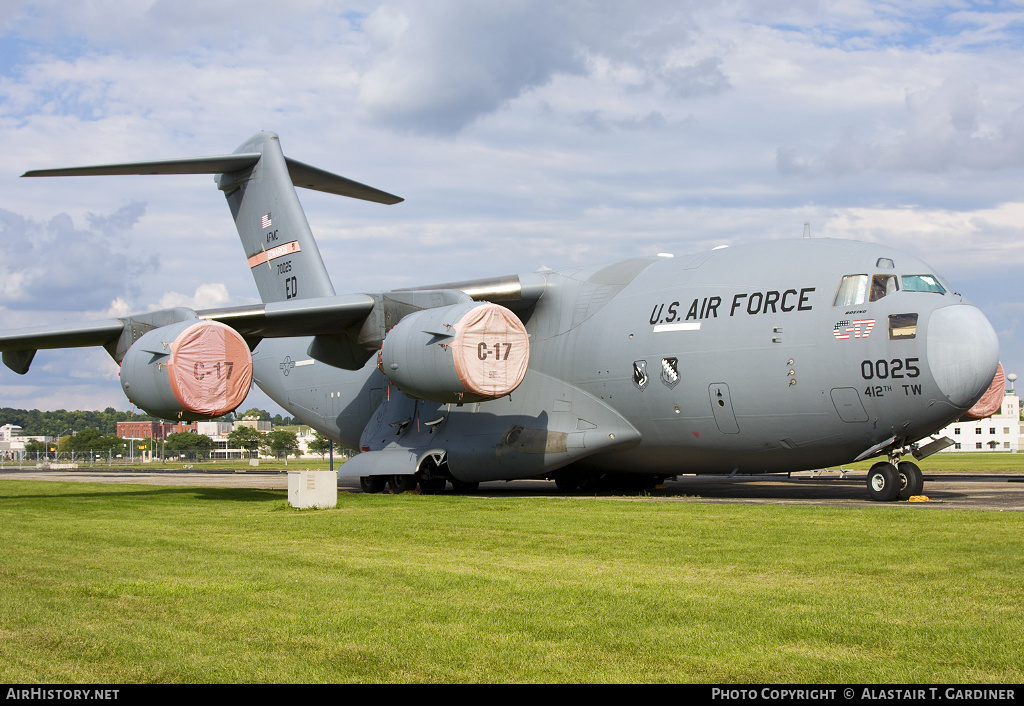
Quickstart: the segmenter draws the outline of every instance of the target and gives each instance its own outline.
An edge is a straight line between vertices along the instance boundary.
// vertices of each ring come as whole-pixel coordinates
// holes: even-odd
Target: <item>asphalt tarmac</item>
[[[680,476],[650,491],[604,491],[570,494],[576,498],[607,497],[626,501],[779,504],[846,507],[881,507],[919,510],[940,509],[1024,511],[1024,473],[925,473],[924,501],[879,503],[869,500],[864,472],[825,471],[763,476]],[[156,485],[288,489],[288,470],[209,471],[198,469],[96,469],[50,470],[7,468],[0,470],[0,480],[9,479],[118,483]],[[552,481],[484,482],[473,497],[566,497]],[[356,479],[341,479],[338,492],[360,492]]]

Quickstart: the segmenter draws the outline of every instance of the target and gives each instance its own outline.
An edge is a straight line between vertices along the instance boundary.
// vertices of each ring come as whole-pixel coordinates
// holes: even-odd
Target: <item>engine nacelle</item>
[[[529,337],[521,321],[507,308],[488,302],[467,302],[449,306],[423,310],[406,316],[386,335],[378,360],[379,368],[397,388],[410,397],[445,403],[477,402],[500,398],[511,393],[524,380],[529,360]]]
[[[220,416],[234,410],[247,397],[252,381],[252,358],[244,339],[233,329],[221,323],[194,319],[148,331],[135,341],[123,357],[120,375],[122,387],[128,399],[151,415],[167,419],[198,420]]]

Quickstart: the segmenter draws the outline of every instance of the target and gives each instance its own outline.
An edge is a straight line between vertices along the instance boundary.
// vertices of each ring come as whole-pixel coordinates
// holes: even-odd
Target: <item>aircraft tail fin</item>
[[[322,259],[292,184],[278,137],[272,133],[259,133],[241,146],[237,153],[259,153],[261,158],[251,167],[220,174],[217,178],[218,187],[224,192],[262,301],[266,303],[300,298],[329,297],[335,293]]]
[[[261,298],[264,303],[331,296],[336,294],[294,189],[297,186],[389,205],[401,202],[401,198],[289,158],[284,157],[278,136],[271,132],[261,132],[251,138],[230,155],[150,162],[29,171],[22,176],[67,176],[153,174],[216,174],[217,185],[225,194]]]

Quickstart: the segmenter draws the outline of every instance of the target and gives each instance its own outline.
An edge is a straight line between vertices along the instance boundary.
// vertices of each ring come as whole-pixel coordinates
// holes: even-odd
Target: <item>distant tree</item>
[[[249,453],[250,457],[259,447],[263,435],[255,429],[251,427],[240,427],[230,432],[226,437],[230,448],[239,448],[246,449]]]
[[[47,411],[0,408],[0,424],[7,423],[21,426],[23,435],[65,436],[70,432],[80,432],[89,427],[94,427],[104,434],[116,434],[116,422],[132,420],[137,421],[155,420],[150,415],[121,412],[109,407],[101,411],[79,411],[69,412],[65,410]]]
[[[209,451],[213,449],[215,445],[213,441],[209,436],[185,432],[183,433],[175,433],[168,435],[164,443],[165,450],[175,452],[179,454],[184,454],[186,458],[193,459],[207,455]]]
[[[314,432],[313,439],[306,445],[310,452],[319,454],[323,459],[331,448],[331,440],[327,437],[323,436],[320,432]]]
[[[62,453],[72,452],[76,453],[93,452],[110,452],[123,453],[127,448],[127,442],[112,433],[105,434],[95,427],[87,427],[74,434],[61,437],[58,442],[58,451]]]
[[[296,433],[283,430],[276,430],[267,434],[262,437],[261,446],[277,457],[285,456],[297,453],[298,449],[298,445]]]
[[[51,447],[46,443],[35,439],[25,442],[25,450],[26,454],[35,457],[39,454],[47,456]]]
[[[271,417],[268,411],[253,407],[237,416],[240,419],[246,419],[253,418],[262,421],[270,421]]]

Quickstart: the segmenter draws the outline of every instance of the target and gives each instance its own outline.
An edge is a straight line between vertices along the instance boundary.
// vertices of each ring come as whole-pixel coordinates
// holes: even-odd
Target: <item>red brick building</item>
[[[196,423],[175,423],[152,421],[127,421],[117,423],[116,434],[119,438],[136,439],[149,439],[164,440],[170,433],[196,433]]]

